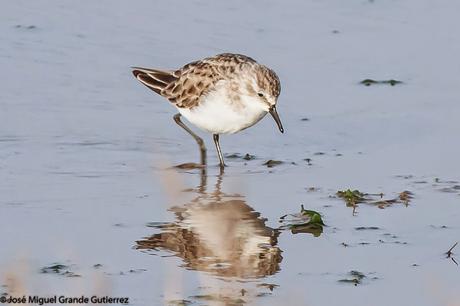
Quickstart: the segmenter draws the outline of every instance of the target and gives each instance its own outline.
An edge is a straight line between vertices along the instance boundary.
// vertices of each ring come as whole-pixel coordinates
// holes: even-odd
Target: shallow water
[[[0,293],[79,296],[83,295],[128,296],[132,305],[190,304],[203,305],[390,305],[458,305],[459,301],[459,267],[445,254],[460,238],[460,165],[458,83],[460,40],[454,31],[459,25],[456,2],[397,1],[344,1],[243,2],[221,3],[198,1],[161,3],[109,1],[90,2],[16,1],[4,5],[0,13],[0,76],[2,80],[0,95],[0,281]],[[210,55],[227,51],[245,53],[273,68],[280,76],[283,87],[278,109],[287,133],[281,135],[270,117],[240,134],[220,138],[224,153],[253,154],[256,159],[226,158],[229,167],[220,175],[211,138],[206,136],[210,164],[205,175],[199,170],[177,170],[170,166],[199,160],[195,142],[173,123],[174,109],[135,81],[128,67],[135,65],[170,68]],[[325,224],[321,233],[293,233],[279,222],[282,215],[299,213],[301,204],[321,214]],[[335,192],[353,188],[391,200],[407,189],[414,195],[407,205],[400,201],[386,206],[363,203],[348,208]],[[403,84],[358,84],[368,78],[378,80],[399,79]],[[262,164],[271,159],[284,162],[271,168]],[[60,270],[44,269],[57,263],[66,266]],[[458,247],[453,249],[453,258],[460,262]]]

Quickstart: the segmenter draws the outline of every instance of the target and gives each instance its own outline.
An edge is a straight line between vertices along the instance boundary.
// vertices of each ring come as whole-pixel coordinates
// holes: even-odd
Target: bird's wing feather
[[[152,90],[159,94],[160,94],[163,89],[171,83],[176,81],[177,77],[175,76],[173,71],[168,71],[153,69],[137,67],[133,67],[133,73],[136,78],[143,84]]]
[[[192,108],[198,105],[202,96],[208,93],[211,88],[218,82],[222,80],[231,79],[237,69],[242,69],[246,66],[250,66],[256,63],[253,59],[243,55],[224,53],[198,61],[192,62],[175,71],[166,71],[153,69],[133,67],[133,75],[142,83],[157,93],[161,95],[180,108]]]

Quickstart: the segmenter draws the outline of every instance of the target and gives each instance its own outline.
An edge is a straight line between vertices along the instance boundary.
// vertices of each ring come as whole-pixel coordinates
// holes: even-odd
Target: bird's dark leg
[[[222,154],[219,141],[219,134],[213,134],[213,139],[215,144],[219,159],[220,163],[220,166],[222,170],[225,166],[224,160]]]
[[[206,147],[204,141],[198,136],[181,121],[181,114],[179,113],[173,116],[174,120],[174,121],[188,133],[194,138],[199,146],[200,150],[201,163],[202,165],[206,165]]]

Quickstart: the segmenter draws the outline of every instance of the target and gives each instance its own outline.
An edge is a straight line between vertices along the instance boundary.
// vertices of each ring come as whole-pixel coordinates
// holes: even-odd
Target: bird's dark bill
[[[275,106],[273,106],[269,109],[269,113],[271,114],[275,121],[278,126],[279,129],[281,133],[284,133],[284,130],[280,119]]]

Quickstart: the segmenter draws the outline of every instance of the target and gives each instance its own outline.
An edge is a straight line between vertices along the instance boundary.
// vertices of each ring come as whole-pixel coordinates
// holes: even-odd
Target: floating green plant
[[[346,202],[347,206],[353,206],[359,203],[364,202],[369,199],[365,199],[365,194],[359,191],[360,190],[356,190],[346,189],[348,190],[339,191],[337,192],[337,196],[341,198]]]
[[[279,228],[282,230],[285,229],[289,229],[293,234],[302,233],[309,233],[316,237],[320,236],[323,231],[323,226],[325,226],[320,213],[312,210],[306,210],[302,204],[300,213],[285,215],[280,217],[280,221],[283,225]]]

